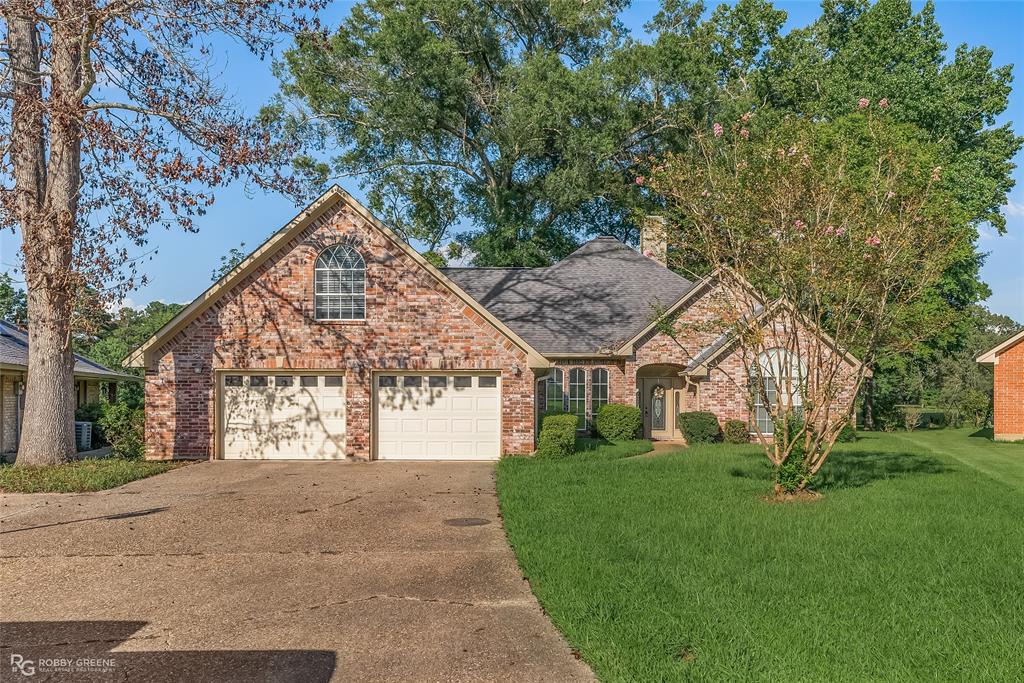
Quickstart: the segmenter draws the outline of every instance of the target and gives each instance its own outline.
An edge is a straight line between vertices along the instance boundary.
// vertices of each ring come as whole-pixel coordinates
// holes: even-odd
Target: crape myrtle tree
[[[722,84],[738,83],[757,61],[785,18],[762,0],[742,0],[733,7],[722,6],[705,17],[703,3],[668,0],[647,27],[657,38],[648,45],[631,39],[617,17],[627,0],[412,0],[400,3],[366,0],[355,5],[336,31],[301,35],[277,67],[282,91],[264,113],[282,137],[303,139],[310,153],[297,164],[318,184],[332,178],[357,178],[366,189],[369,204],[407,239],[420,241],[432,253],[456,238],[480,266],[539,266],[564,257],[586,234],[612,234],[631,242],[637,235],[633,213],[647,201],[633,180],[646,172],[651,154],[673,147],[675,137],[688,135],[691,121],[720,106]]]
[[[1013,160],[1024,140],[1015,134],[1010,123],[999,123],[996,118],[1006,110],[1013,76],[1011,65],[995,65],[991,48],[962,44],[949,51],[930,0],[916,11],[908,0],[824,0],[820,16],[806,27],[798,28],[774,40],[761,68],[749,79],[758,102],[775,111],[825,119],[844,116],[851,101],[861,97],[891,100],[890,118],[919,127],[941,151],[944,181],[973,224],[986,223],[1000,235],[1007,229],[1001,210],[1013,185]],[[884,354],[863,392],[863,419],[866,427],[897,418],[892,405],[915,400],[914,378],[950,354],[960,353],[969,342],[974,327],[973,306],[991,294],[979,274],[984,257],[971,242],[965,245],[929,294],[942,305],[951,304],[959,314],[931,338],[922,340],[906,355]]]
[[[145,243],[148,230],[155,225],[175,225],[188,231],[213,200],[212,189],[243,177],[287,190],[288,183],[275,177],[277,155],[286,151],[280,144],[271,146],[260,128],[232,107],[211,54],[213,35],[237,41],[261,57],[269,51],[276,36],[300,26],[311,3],[277,3],[264,0],[225,2],[214,0],[6,0],[2,5],[5,35],[0,61],[0,128],[2,176],[0,227],[21,230],[30,345],[25,409],[17,462],[23,464],[59,463],[73,453],[72,315],[80,293],[89,292],[115,299],[143,280],[131,255]]]
[[[804,490],[825,462],[843,426],[849,424],[855,393],[881,352],[897,354],[946,325],[951,312],[926,296],[974,234],[943,174],[940,151],[915,127],[895,122],[887,116],[888,100],[872,103],[863,98],[853,102],[847,115],[823,122],[797,116],[759,123],[757,114],[745,114],[734,122],[718,123],[695,133],[690,149],[667,157],[651,178],[651,188],[666,200],[670,240],[676,251],[695,253],[721,273],[715,324],[730,337],[746,370],[736,381],[749,398],[750,410],[766,413],[770,427],[756,419],[751,426],[775,470],[778,490]],[[682,341],[679,324],[664,326]],[[847,354],[858,356],[860,363],[851,364]]]

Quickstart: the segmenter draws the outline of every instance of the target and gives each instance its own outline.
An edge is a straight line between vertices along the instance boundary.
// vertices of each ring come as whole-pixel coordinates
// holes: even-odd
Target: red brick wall
[[[215,399],[214,370],[221,368],[256,369],[345,369],[348,455],[363,459],[370,458],[371,369],[501,370],[502,379],[503,423],[502,447],[505,454],[533,451],[534,382],[523,352],[417,264],[411,257],[341,202],[304,231],[158,351],[146,373],[146,407],[147,457],[155,460],[176,457],[209,458],[214,454]],[[358,248],[366,263],[366,321],[326,322],[313,319],[313,270],[316,257],[322,249],[341,241]]]
[[[994,367],[994,431],[996,439],[1011,440],[1024,440],[1024,342],[1020,342],[998,356],[998,362]]]
[[[624,392],[630,404],[635,404],[636,371],[647,364],[673,364],[684,367],[698,354],[721,336],[723,329],[717,322],[722,303],[720,298],[722,290],[712,283],[707,291],[698,295],[679,316],[678,333],[676,340],[656,330],[637,343],[634,357],[625,362]],[[698,409],[714,412],[722,423],[730,419],[750,420],[748,367],[738,350],[717,359],[707,377],[699,380],[698,408],[687,406],[688,410]],[[853,379],[852,373],[847,384],[838,400],[844,404],[852,399]]]

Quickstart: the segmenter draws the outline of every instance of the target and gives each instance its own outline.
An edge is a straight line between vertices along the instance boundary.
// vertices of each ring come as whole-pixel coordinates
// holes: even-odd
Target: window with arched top
[[[563,390],[563,371],[559,368],[553,368],[546,382],[545,395],[545,406],[548,411],[564,409],[563,402],[564,395]]]
[[[576,416],[578,422],[577,429],[582,430],[586,428],[586,371],[581,368],[572,368],[569,373],[569,379],[568,412]]]
[[[596,368],[591,371],[591,415],[592,419],[596,418],[600,408],[608,403],[608,396],[609,378],[607,370],[603,368]]]
[[[315,319],[320,320],[365,320],[365,263],[361,255],[350,246],[338,244],[324,249],[316,259],[314,278],[314,299]]]
[[[790,406],[798,413],[802,408],[802,399],[801,386],[806,374],[804,366],[798,357],[781,348],[767,350],[759,355],[758,360],[751,368],[751,390],[753,394],[754,417],[756,428],[763,434],[769,435],[774,433],[774,419],[780,403]]]

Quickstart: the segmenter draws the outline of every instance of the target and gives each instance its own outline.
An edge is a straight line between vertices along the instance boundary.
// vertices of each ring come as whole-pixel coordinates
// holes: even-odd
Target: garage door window
[[[467,388],[472,387],[472,377],[468,376],[455,376],[454,379],[454,384],[455,388]]]
[[[268,376],[255,375],[250,377],[250,387],[264,387],[268,386]]]
[[[225,378],[225,386],[235,387],[239,387],[243,386],[243,377],[240,375],[226,375]]]
[[[336,375],[330,375],[325,377],[325,387],[338,387],[342,386],[343,382],[343,377]]]
[[[303,387],[318,387],[318,377],[314,376],[302,376],[300,379],[300,385]]]
[[[422,378],[419,376],[405,376],[403,379],[403,387],[413,387],[417,388],[422,386]]]
[[[294,380],[293,376],[276,376],[274,384],[278,387],[288,387],[293,386]]]
[[[389,388],[397,386],[397,378],[394,376],[380,376],[378,382],[378,386],[384,388]]]
[[[478,386],[482,388],[495,388],[497,385],[497,378],[493,376],[482,376],[478,378]]]
[[[431,388],[447,388],[447,377],[432,376],[428,378],[428,386]]]

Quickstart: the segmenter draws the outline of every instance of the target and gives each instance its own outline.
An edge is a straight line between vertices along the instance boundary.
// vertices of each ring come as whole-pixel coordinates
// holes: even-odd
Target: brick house
[[[1014,441],[1024,440],[1024,331],[1021,331],[977,358],[977,362],[994,365],[994,436],[995,440]]]
[[[703,350],[693,358],[657,329],[655,310],[674,313],[685,323],[713,318],[716,275],[693,283],[664,267],[665,241],[646,231],[640,246],[647,256],[608,236],[594,239],[560,262],[545,268],[436,268],[336,185],[326,192],[125,359],[127,365],[145,368],[147,454],[148,458],[485,459],[533,451],[538,413],[556,405],[578,415],[583,428],[607,401],[642,405],[646,438],[678,439],[674,415],[682,411],[710,409],[721,419],[752,419],[746,388],[730,379],[748,373],[718,333],[691,341]]]
[[[28,334],[16,326],[0,320],[0,460],[10,460],[16,452],[20,435],[23,407],[25,382],[28,366]],[[137,382],[139,378],[114,371],[75,353],[73,374],[75,386],[74,402],[76,408],[99,401],[102,389],[105,385],[110,397],[115,393],[118,383],[126,381]]]

